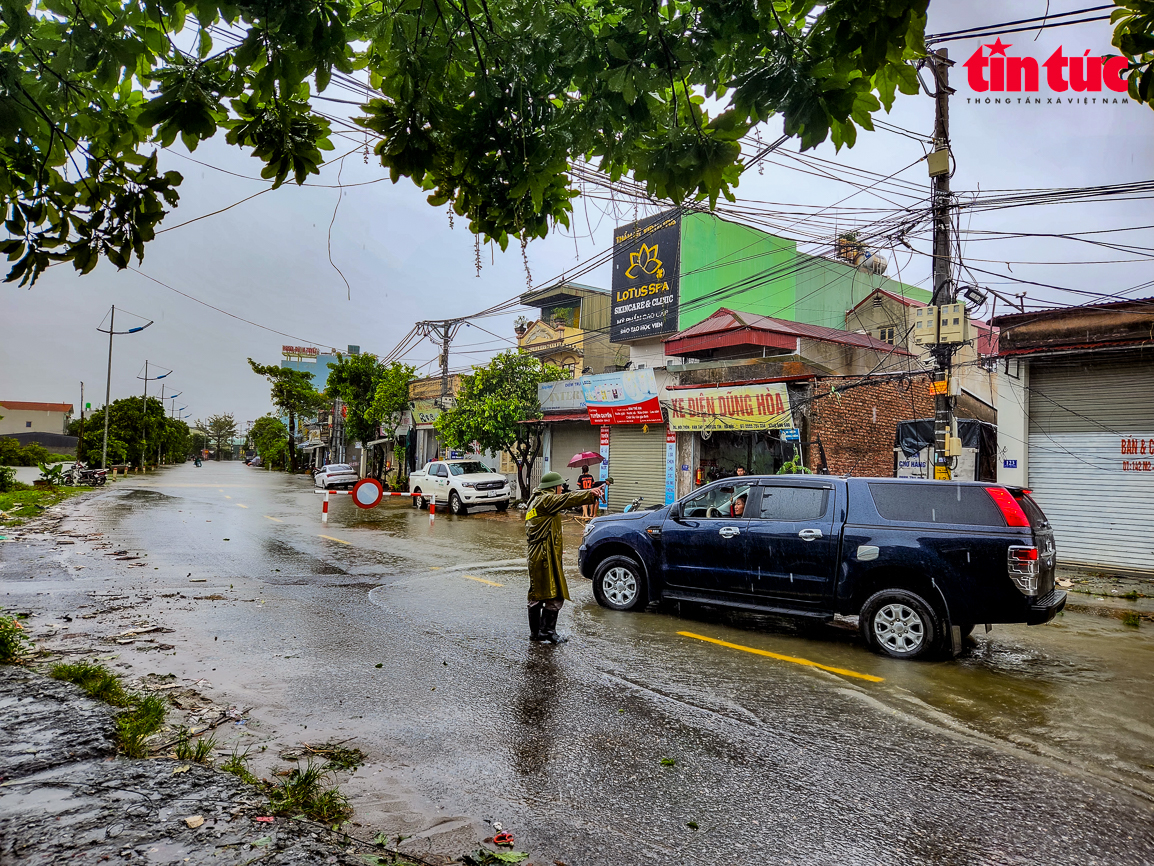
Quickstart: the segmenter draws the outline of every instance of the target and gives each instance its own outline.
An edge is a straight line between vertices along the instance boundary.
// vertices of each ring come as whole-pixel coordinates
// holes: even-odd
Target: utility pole
[[[84,406],[84,384],[82,380],[80,383],[80,419],[78,440],[77,449],[77,460],[80,461],[83,453]]]
[[[449,408],[449,350],[451,341],[466,319],[451,319],[446,320],[418,322],[416,327],[422,335],[440,340],[441,346],[440,361],[441,375],[441,384],[439,404],[443,412]]]
[[[152,319],[142,326],[129,329],[123,332],[116,332],[114,327],[115,319],[115,308],[114,304],[111,308],[110,328],[106,331],[98,327],[98,332],[109,334],[108,362],[106,384],[106,398],[104,408],[104,433],[102,451],[101,468],[106,469],[108,436],[109,432],[111,368],[113,349],[113,335],[137,333],[153,324]]]
[[[950,174],[952,158],[949,135],[949,97],[954,91],[948,86],[948,70],[951,65],[945,48],[930,52],[929,62],[935,79],[934,152],[929,156],[932,187],[933,228],[933,294],[931,302],[938,318],[935,328],[941,324],[941,306],[955,303],[955,293],[952,279]],[[933,345],[932,353],[937,369],[934,379],[935,433],[934,458],[934,479],[950,480],[951,476],[947,444],[953,429],[953,410],[949,384],[953,345],[939,341]]]

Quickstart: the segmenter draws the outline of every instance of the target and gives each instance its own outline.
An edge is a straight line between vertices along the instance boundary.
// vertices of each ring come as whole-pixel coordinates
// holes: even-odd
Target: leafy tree
[[[248,363],[254,372],[267,378],[271,384],[271,399],[275,407],[287,416],[289,421],[286,435],[290,471],[296,471],[296,452],[294,435],[297,427],[297,419],[311,416],[327,406],[327,398],[313,387],[311,373],[273,365],[261,365],[249,358]]]
[[[520,0],[460,0],[426,3],[409,0],[291,0],[220,3],[209,0],[3,0],[0,9],[0,201],[11,237],[0,248],[14,263],[7,279],[29,282],[53,262],[67,261],[86,274],[104,257],[121,269],[154,238],[159,223],[178,200],[179,172],[159,170],[156,153],[179,139],[190,150],[225,128],[228,143],[252,150],[272,184],[306,181],[332,147],[329,122],[310,108],[311,87],[322,94],[335,74],[364,69],[382,97],[365,101],[361,123],[380,136],[375,151],[394,181],[406,177],[470,220],[470,229],[506,245],[511,235],[543,238],[552,222],[567,225],[576,193],[567,173],[573,160],[591,158],[615,178],[630,170],[651,195],[681,201],[729,196],[741,173],[739,138],[755,123],[781,112],[786,131],[810,148],[827,138],[850,147],[876,111],[890,108],[897,92],[917,92],[910,60],[922,55],[927,0],[751,2],[747,0],[560,0],[548,5]],[[713,117],[704,109],[707,96],[722,103]]]
[[[1128,92],[1131,98],[1154,107],[1154,2],[1150,0],[1116,0],[1117,8],[1111,14],[1111,21],[1115,23],[1115,30],[1112,42],[1129,61]]]
[[[375,355],[364,353],[350,356],[338,355],[336,364],[329,364],[325,395],[338,398],[347,406],[347,414],[344,420],[346,430],[350,438],[364,443],[376,438],[376,423],[368,416],[377,386],[387,367],[379,361]]]
[[[232,414],[226,412],[225,414],[213,415],[208,418],[204,428],[209,437],[215,444],[215,448],[218,461],[222,459],[222,453],[226,443],[231,447],[231,440],[236,437],[238,431],[236,422]]]
[[[410,383],[415,376],[416,368],[399,362],[392,362],[384,368],[378,382],[367,416],[384,431],[394,437],[402,419],[403,414],[410,405],[409,391]],[[394,452],[396,467],[396,481],[405,475],[404,448],[396,445]]]
[[[261,458],[263,465],[267,468],[287,468],[288,463],[287,428],[279,419],[270,414],[257,419],[253,424],[249,434],[254,447]]]
[[[449,448],[465,449],[475,440],[484,451],[507,452],[516,463],[519,487],[522,498],[528,498],[532,470],[542,445],[543,423],[531,423],[540,417],[540,405],[536,396],[539,383],[569,378],[565,371],[525,353],[509,352],[495,356],[486,367],[475,367],[473,374],[462,377],[461,388],[453,408],[437,417],[436,428]]]
[[[203,430],[194,428],[190,431],[189,442],[189,453],[193,456],[198,456],[207,449],[208,443],[208,436]],[[197,421],[196,428],[203,427],[203,422]]]
[[[130,460],[140,467],[157,458],[157,445],[170,455],[182,452],[173,450],[173,444],[180,448],[180,429],[187,426],[168,418],[164,405],[158,398],[149,397],[146,405],[143,397],[130,397],[113,401],[108,409],[109,417],[108,460],[110,464],[122,463]],[[78,458],[93,466],[99,466],[103,452],[105,407],[87,413],[84,423],[86,432]],[[69,435],[77,435],[79,419],[75,419],[69,426]]]

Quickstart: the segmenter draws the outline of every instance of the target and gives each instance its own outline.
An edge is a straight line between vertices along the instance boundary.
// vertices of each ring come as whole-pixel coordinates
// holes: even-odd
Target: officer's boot
[[[544,608],[542,612],[542,624],[541,639],[554,644],[559,644],[567,641],[569,637],[557,635],[556,628],[559,612],[560,611]]]
[[[545,639],[541,633],[542,625],[542,605],[540,603],[528,606],[528,618],[531,631],[530,640],[539,642]]]

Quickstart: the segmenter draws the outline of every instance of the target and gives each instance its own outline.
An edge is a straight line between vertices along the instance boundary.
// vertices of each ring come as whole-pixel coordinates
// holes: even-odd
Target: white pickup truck
[[[511,491],[506,478],[477,460],[461,459],[433,461],[426,464],[424,469],[412,472],[409,477],[409,485],[414,507],[425,508],[432,499],[440,506],[447,503],[452,514],[465,515],[470,507],[485,505],[495,506],[498,511],[505,512],[510,504]]]

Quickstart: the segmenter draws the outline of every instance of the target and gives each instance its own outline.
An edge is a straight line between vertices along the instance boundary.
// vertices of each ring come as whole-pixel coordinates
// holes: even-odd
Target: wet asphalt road
[[[139,668],[204,678],[289,737],[353,736],[381,767],[348,785],[361,819],[386,826],[400,799],[409,823],[457,825],[465,835],[497,819],[540,864],[730,863],[1154,863],[1154,640],[1113,620],[1069,613],[1045,627],[1001,627],[977,637],[965,658],[952,662],[900,663],[869,654],[847,624],[804,633],[782,621],[683,607],[630,615],[600,609],[574,566],[562,626],[574,639],[562,647],[536,646],[526,641],[524,547],[519,515],[481,511],[464,518],[418,513],[399,497],[368,513],[336,495],[325,527],[309,481],[232,464],[183,465],[116,484],[79,505],[75,524],[147,557],[143,568],[67,547],[25,560],[15,545],[0,545],[0,589],[7,605],[62,613],[96,592],[146,593],[154,618],[174,628],[175,655],[132,661]],[[707,643],[679,631],[883,678],[875,682]],[[568,559],[573,560],[581,529],[571,521]]]

